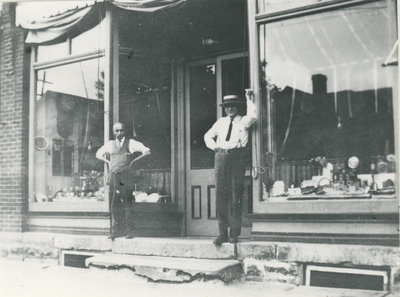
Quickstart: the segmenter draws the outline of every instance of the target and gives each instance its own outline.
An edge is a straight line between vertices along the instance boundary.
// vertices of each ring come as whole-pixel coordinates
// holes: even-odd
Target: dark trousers
[[[228,238],[228,227],[230,227],[230,237],[235,237],[239,236],[241,231],[242,211],[242,199],[244,187],[245,161],[245,149],[236,149],[232,150],[221,150],[215,153],[215,159],[216,194],[216,210],[219,227],[219,237]]]
[[[111,231],[112,235],[118,236],[122,236],[127,235],[133,231],[134,218],[133,217],[133,205],[132,192],[134,188],[134,184],[131,177],[129,173],[123,172],[119,173],[111,173],[110,181],[109,186],[109,195],[111,203],[111,211],[112,227]]]

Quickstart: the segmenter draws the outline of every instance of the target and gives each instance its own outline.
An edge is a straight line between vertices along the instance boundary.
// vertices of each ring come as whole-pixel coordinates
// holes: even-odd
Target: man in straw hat
[[[224,109],[226,116],[219,119],[204,136],[204,140],[207,147],[215,151],[215,162],[216,194],[216,208],[219,230],[219,236],[214,240],[214,244],[218,246],[225,242],[237,243],[241,230],[242,198],[244,187],[245,161],[245,150],[248,140],[248,131],[257,118],[256,107],[250,98],[252,94],[251,90],[246,90],[247,115],[242,116],[238,114],[239,108],[245,102],[237,95],[230,95],[224,96],[221,105]],[[230,230],[228,238],[228,226]]]

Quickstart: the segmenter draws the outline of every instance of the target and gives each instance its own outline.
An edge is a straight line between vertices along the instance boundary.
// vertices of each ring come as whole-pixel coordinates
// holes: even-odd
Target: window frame
[[[325,214],[334,214],[375,213],[398,213],[398,198],[400,190],[399,180],[400,166],[396,166],[396,172],[395,199],[353,199],[349,200],[341,199],[331,200],[295,201],[291,201],[280,199],[273,201],[267,200],[263,200],[263,190],[262,175],[258,171],[253,169],[253,177],[255,180],[253,183],[253,214],[275,215],[286,214],[312,214],[316,213]],[[250,63],[251,83],[256,98],[261,98],[261,82],[260,55],[259,50],[261,41],[259,36],[261,26],[265,24],[312,14],[336,10],[351,6],[356,6],[369,3],[386,1],[389,6],[395,6],[394,1],[390,0],[335,0],[288,9],[266,13],[257,13],[258,0],[249,0],[248,19],[249,24],[250,46],[252,50]],[[260,160],[253,160],[253,168],[257,169],[262,164],[263,144],[263,129],[267,129],[268,141],[268,151],[271,152],[272,148],[275,144],[272,138],[273,123],[271,117],[266,118],[262,118],[262,107],[261,100],[256,100],[258,108],[259,121],[257,127],[253,133],[253,151],[260,156]],[[400,104],[393,97],[393,110],[395,155],[398,156],[400,150],[399,124]],[[270,98],[267,99],[267,114],[271,115],[272,111]],[[398,20],[399,11],[395,9],[395,16]],[[397,34],[399,31],[399,25],[397,24]]]
[[[103,213],[109,211],[109,204],[108,189],[105,190],[105,199],[101,202],[35,202],[33,189],[34,187],[34,162],[35,150],[34,148],[36,111],[35,108],[36,101],[37,75],[38,71],[59,66],[95,59],[105,58],[104,100],[104,142],[109,141],[111,113],[112,107],[111,103],[114,96],[112,86],[115,74],[112,69],[114,54],[113,46],[118,43],[115,41],[119,36],[112,34],[116,27],[113,23],[112,11],[107,8],[105,19],[105,33],[106,39],[105,44],[105,48],[97,51],[89,51],[85,53],[77,54],[71,54],[71,38],[67,37],[68,49],[68,56],[47,61],[37,61],[37,57],[38,45],[32,46],[30,67],[29,98],[29,141],[28,148],[29,152],[28,161],[29,166],[28,173],[28,212],[66,212],[70,213],[83,212]],[[106,164],[103,171],[107,172]]]

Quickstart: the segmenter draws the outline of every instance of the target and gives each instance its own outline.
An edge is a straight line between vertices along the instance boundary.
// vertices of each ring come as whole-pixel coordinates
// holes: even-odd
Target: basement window
[[[83,252],[75,251],[62,251],[61,256],[61,265],[64,266],[79,268],[88,268],[85,263],[86,259],[87,259],[94,256],[96,254],[92,253]]]
[[[305,285],[310,286],[340,288],[357,289],[381,291],[386,291],[388,288],[388,272],[384,270],[378,270],[354,268],[320,266],[312,265],[307,265],[306,270],[306,274]]]

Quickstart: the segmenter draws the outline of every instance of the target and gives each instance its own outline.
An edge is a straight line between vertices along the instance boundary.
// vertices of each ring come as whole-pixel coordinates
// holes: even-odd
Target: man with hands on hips
[[[130,167],[133,163],[150,154],[150,149],[145,146],[140,142],[135,140],[126,138],[124,126],[122,123],[115,123],[113,126],[113,132],[115,139],[109,141],[96,152],[96,157],[101,160],[107,163],[109,168],[109,172],[107,180],[107,184],[109,184],[109,195],[111,202],[111,213],[112,219],[111,234],[110,238],[113,239],[117,237],[126,236],[126,238],[133,238],[133,217],[132,213],[133,201],[132,193],[134,189],[135,179],[135,172]],[[141,154],[133,160],[132,156],[136,151]]]

